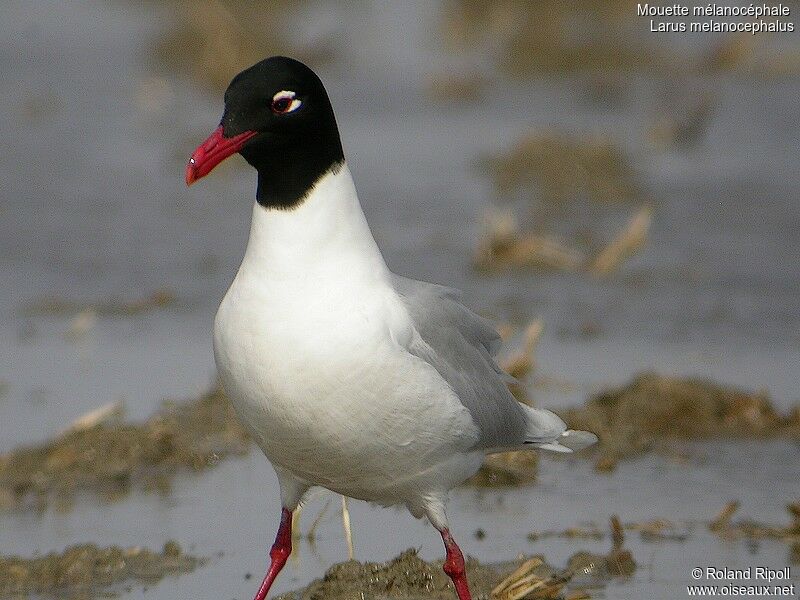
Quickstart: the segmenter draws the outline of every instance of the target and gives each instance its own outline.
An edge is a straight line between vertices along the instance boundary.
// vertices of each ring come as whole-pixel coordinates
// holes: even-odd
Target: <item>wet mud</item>
[[[489,159],[489,172],[500,197],[522,187],[535,186],[539,200],[549,203],[561,203],[586,198],[597,203],[609,203],[630,202],[640,195],[629,158],[611,139],[600,137],[575,137],[559,132],[550,131],[525,135],[504,153]]]
[[[58,509],[69,509],[77,492],[90,492],[108,501],[122,497],[132,488],[165,492],[169,490],[171,478],[179,473],[203,471],[225,457],[245,454],[249,449],[250,443],[230,404],[221,391],[216,389],[196,401],[169,405],[143,423],[114,425],[99,424],[93,427],[72,429],[55,439],[40,445],[17,449],[0,456],[0,507],[6,509],[33,508],[41,510],[53,503]]]
[[[579,552],[570,557],[565,567],[559,569],[549,565],[542,555],[525,557],[513,562],[500,565],[485,565],[472,558],[467,557],[467,576],[474,598],[492,598],[496,600],[507,600],[523,598],[545,600],[589,598],[583,586],[599,586],[610,579],[630,577],[637,567],[629,551],[624,548],[624,536],[618,517],[611,517],[612,547],[607,554]],[[449,577],[442,571],[442,561],[427,562],[420,558],[414,550],[409,550],[387,563],[362,563],[351,561],[338,564],[328,569],[324,576],[302,589],[279,596],[277,600],[368,599],[395,598],[452,600],[455,594]]]
[[[0,597],[23,597],[35,595],[55,596],[73,598],[89,598],[114,594],[114,587],[127,582],[154,583],[167,576],[175,576],[193,571],[203,564],[204,560],[185,554],[177,542],[170,539],[159,553],[141,547],[125,548],[114,546],[101,548],[93,544],[84,544],[72,546],[59,553],[55,552],[32,558],[25,558],[14,556],[0,556]]]
[[[591,431],[599,436],[599,444],[596,453],[595,466],[598,471],[612,471],[619,461],[652,449],[660,443],[671,440],[702,440],[716,437],[751,438],[788,437],[800,440],[800,411],[797,406],[789,414],[781,414],[776,411],[765,392],[751,392],[701,379],[668,377],[649,372],[636,377],[626,385],[601,392],[589,400],[584,406],[560,412],[571,428]]]

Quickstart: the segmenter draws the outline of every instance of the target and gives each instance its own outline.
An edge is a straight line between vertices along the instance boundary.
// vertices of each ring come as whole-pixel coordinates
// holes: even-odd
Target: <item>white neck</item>
[[[268,209],[256,203],[254,207],[249,241],[240,271],[255,272],[261,277],[272,279],[282,279],[342,277],[349,279],[376,279],[385,280],[388,276],[388,270],[372,235],[359,202],[350,171],[345,163],[337,170],[323,175],[300,204],[290,210]]]

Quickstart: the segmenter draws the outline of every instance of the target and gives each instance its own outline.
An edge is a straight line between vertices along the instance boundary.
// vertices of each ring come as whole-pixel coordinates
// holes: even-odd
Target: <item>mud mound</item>
[[[628,157],[612,140],[600,137],[577,138],[560,132],[535,132],[522,136],[508,152],[489,159],[489,169],[500,197],[522,186],[535,185],[543,202],[560,203],[586,197],[596,202],[605,203],[630,202],[640,195]]]
[[[137,547],[124,549],[116,546],[99,548],[93,544],[84,544],[69,547],[61,553],[50,553],[44,556],[29,559],[13,556],[8,557],[0,556],[0,596],[17,596],[31,594],[56,594],[71,597],[91,597],[99,594],[109,586],[131,580],[147,583],[153,583],[168,575],[177,575],[189,572],[202,565],[202,560],[185,554],[176,542],[168,541],[160,553]]]
[[[450,600],[455,597],[451,581],[442,570],[441,562],[427,562],[421,559],[414,550],[408,550],[387,563],[362,563],[351,561],[335,565],[328,570],[322,579],[314,581],[302,590],[280,596],[280,600],[300,599],[304,600],[345,599],[358,597],[381,598],[420,598]],[[487,597],[489,592],[500,580],[500,576],[495,570],[481,565],[470,558],[467,562],[468,577],[474,596]]]
[[[565,411],[561,415],[572,428],[588,430],[597,434],[600,440],[599,457],[596,463],[597,470],[612,470],[619,460],[648,450],[658,441],[666,439],[705,439],[722,436],[744,438],[762,438],[776,436],[800,437],[800,413],[796,410],[787,415],[781,415],[774,409],[765,392],[749,392],[732,387],[720,385],[704,379],[667,377],[652,373],[638,375],[630,384],[602,392],[591,399],[585,406]]]
[[[36,446],[18,449],[0,456],[0,508],[45,507],[54,500],[60,508],[68,507],[75,493],[79,491],[91,491],[109,500],[119,497],[133,488],[167,490],[171,477],[180,472],[196,472],[212,466],[220,459],[230,455],[244,455],[249,449],[248,437],[236,418],[232,406],[220,390],[214,390],[196,401],[169,406],[141,424],[100,425],[86,429],[69,431],[52,441]]]
[[[614,515],[611,519],[612,548],[608,554],[598,554],[579,552],[572,556],[564,569],[556,569],[546,563],[543,556],[526,557],[514,562],[495,566],[486,566],[471,558],[467,560],[467,576],[474,599],[510,600],[524,598],[531,600],[556,600],[563,597],[574,598],[589,598],[585,591],[573,585],[601,585],[609,579],[629,576],[634,572],[636,565],[629,551],[623,547],[624,535],[618,518]],[[441,561],[427,562],[421,559],[414,550],[409,550],[387,563],[362,563],[351,561],[332,566],[322,578],[311,583],[306,588],[282,595],[276,600],[349,600],[355,598],[383,599],[388,598],[452,600],[455,596],[451,581],[443,572]]]

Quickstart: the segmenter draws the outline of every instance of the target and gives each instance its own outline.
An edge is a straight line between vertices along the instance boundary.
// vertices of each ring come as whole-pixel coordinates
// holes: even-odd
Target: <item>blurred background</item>
[[[559,566],[578,548],[605,549],[610,541],[534,533],[605,524],[614,511],[627,523],[662,518],[681,529],[681,540],[629,540],[639,570],[592,591],[592,597],[677,598],[697,561],[740,567],[756,562],[777,568],[798,559],[798,533],[716,536],[703,525],[729,500],[759,522],[784,524],[786,504],[800,499],[800,118],[800,38],[798,33],[726,34],[654,33],[631,1],[556,1],[248,2],[234,0],[8,2],[0,6],[0,175],[0,554],[34,556],[84,542],[160,548],[169,537],[209,562],[189,576],[116,590],[128,597],[210,596],[242,598],[253,594],[278,519],[277,487],[270,467],[223,415],[224,432],[202,430],[203,451],[192,438],[189,467],[171,455],[124,467],[124,495],[91,493],[109,483],[83,457],[89,451],[101,462],[131,430],[126,424],[154,423],[167,401],[196,401],[216,385],[210,335],[214,312],[239,265],[249,228],[256,176],[239,157],[187,191],[182,172],[190,153],[220,121],[223,91],[235,73],[268,55],[283,54],[305,61],[320,74],[329,92],[364,210],[392,271],[463,289],[467,305],[498,322],[508,339],[507,365],[522,360],[520,398],[566,413],[601,434],[602,447],[588,458],[542,461],[536,480],[512,471],[488,476],[488,486],[456,490],[450,512],[464,551],[487,563],[539,552]],[[351,504],[356,559],[384,561],[413,545],[429,560],[440,555],[438,536],[403,512]],[[314,544],[303,544],[274,591],[296,590],[348,555],[335,509],[321,517]],[[99,452],[92,439],[75,437],[101,428],[108,447]],[[323,493],[306,510],[316,516],[329,498]],[[138,449],[157,434],[136,430]],[[69,502],[52,501],[69,487]]]

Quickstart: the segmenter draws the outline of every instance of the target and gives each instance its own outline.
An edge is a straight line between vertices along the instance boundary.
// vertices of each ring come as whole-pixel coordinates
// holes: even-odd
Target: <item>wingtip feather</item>
[[[562,445],[568,448],[572,451],[578,451],[595,444],[598,440],[597,436],[591,432],[576,430],[566,430],[558,441]]]

